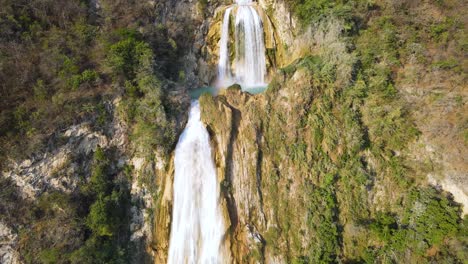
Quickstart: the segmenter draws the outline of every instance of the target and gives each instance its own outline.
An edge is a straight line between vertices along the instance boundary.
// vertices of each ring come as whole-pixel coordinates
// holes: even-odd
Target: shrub
[[[459,231],[459,225],[458,221],[460,214],[460,208],[454,204],[454,203],[431,188],[414,191],[411,195],[412,206],[407,212],[408,222],[423,240],[430,245],[440,245],[445,238],[454,236]]]
[[[351,5],[346,2],[348,1],[340,1],[318,0],[288,0],[288,1],[292,7],[291,8],[294,12],[299,18],[304,25],[323,19],[326,17],[335,16],[346,20],[351,17]]]
[[[98,147],[94,154],[92,171],[89,183],[86,187],[88,192],[89,192],[96,196],[109,194],[112,187],[112,178],[108,171],[109,161],[105,156],[103,148]]]
[[[43,80],[39,79],[36,83],[33,88],[34,94],[35,99],[41,102],[46,100],[48,93],[47,95],[47,90],[46,88]]]
[[[124,99],[122,112],[127,120],[134,123],[132,130],[131,139],[138,150],[145,153],[149,153],[157,147],[161,147],[165,151],[169,150],[175,140],[175,126],[173,122],[169,121],[162,101],[163,93],[162,95],[161,81],[156,77],[154,55],[149,45],[145,42],[139,39],[139,35],[135,32],[131,31],[123,31],[118,34],[120,40],[110,46],[107,57],[107,64],[111,67],[113,76],[125,79],[124,85],[126,94],[127,95]]]
[[[115,233],[117,228],[116,223],[116,219],[113,218],[112,215],[113,210],[116,209],[114,205],[114,201],[111,200],[109,196],[104,197],[100,196],[95,203],[91,205],[89,214],[87,218],[86,222],[88,226],[92,231],[94,235],[99,236],[107,236],[112,237]]]

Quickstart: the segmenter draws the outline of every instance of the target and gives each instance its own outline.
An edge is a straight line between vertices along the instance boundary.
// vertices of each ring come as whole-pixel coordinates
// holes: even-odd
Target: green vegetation
[[[0,143],[0,167],[2,171],[8,159],[19,160],[42,153],[46,148],[56,148],[67,142],[59,137],[63,129],[74,124],[89,122],[92,129],[109,136],[113,134],[113,126],[116,116],[129,126],[132,151],[140,152],[150,161],[155,159],[155,150],[160,150],[162,156],[170,151],[175,142],[175,117],[187,107],[167,98],[166,90],[172,88],[181,76],[179,58],[183,51],[178,50],[179,41],[170,38],[164,25],[154,26],[155,15],[147,10],[153,8],[149,2],[128,2],[101,0],[99,14],[92,6],[91,1],[69,0],[59,2],[46,0],[20,1],[6,0],[1,2],[0,23]],[[36,203],[19,198],[17,189],[6,179],[0,178],[2,197],[0,201],[1,220],[20,231],[20,254],[24,263],[128,263],[136,252],[129,240],[129,211],[130,205],[129,180],[132,176],[127,167],[119,168],[115,156],[116,150],[98,148],[95,153],[92,169],[88,170],[85,163],[92,157],[73,157],[80,167],[75,176],[83,178],[79,187],[70,186],[70,194],[50,190],[40,196]],[[158,196],[153,172],[147,171],[148,177],[141,177],[144,184],[151,187],[152,195]],[[13,210],[15,202],[22,205],[17,211]],[[111,104],[119,99],[118,108]]]
[[[290,7],[294,12],[296,16],[300,19],[303,24],[307,24],[319,21],[327,18],[332,15],[337,16],[341,18],[349,18],[352,6],[351,1],[333,0],[335,1],[321,0],[287,0]]]
[[[130,256],[129,248],[131,245],[129,242],[129,232],[128,228],[129,218],[130,196],[129,185],[126,178],[118,178],[111,174],[110,161],[104,151],[99,146],[94,154],[94,162],[90,181],[83,188],[87,196],[87,200],[91,201],[88,214],[85,221],[91,233],[84,246],[74,251],[71,256],[72,263],[127,263]]]
[[[135,144],[144,152],[151,152],[157,146],[163,146],[166,151],[170,149],[175,140],[174,129],[174,125],[166,116],[164,106],[162,103],[162,85],[160,80],[156,76],[153,53],[148,44],[142,40],[138,33],[134,31],[121,31],[115,38],[115,43],[109,45],[107,55],[106,62],[110,67],[115,79],[121,79],[125,88],[125,93],[123,106],[120,110],[123,116],[124,120],[133,125],[133,131],[131,136],[134,140]]]
[[[100,107],[93,107],[105,100],[109,101],[122,93],[121,87],[125,87],[124,105],[128,106],[123,112],[128,113],[128,123],[136,122],[132,139],[136,139],[136,145],[147,145],[151,148],[160,143],[169,148],[175,139],[172,112],[165,113],[169,103],[164,97],[163,87],[167,86],[171,79],[178,80],[180,74],[177,45],[174,40],[169,38],[166,29],[162,26],[155,28],[150,17],[144,11],[149,3],[115,3],[115,1],[101,1],[105,18],[96,22],[87,1],[68,0],[60,4],[50,1],[15,1],[7,0],[1,3],[3,11],[0,15],[0,84],[1,89],[0,138],[2,148],[0,152],[2,159],[8,153],[11,158],[24,158],[38,151],[44,146],[48,136],[58,128],[62,128],[86,119],[94,119],[98,127],[105,128],[105,124],[111,120],[103,120],[98,116],[111,116],[103,114]],[[135,29],[147,24],[143,34]],[[118,15],[125,9],[125,16]]]
[[[449,19],[440,18],[427,27],[427,18],[418,13],[408,15],[405,10],[411,9],[409,2],[391,3],[380,1],[357,2],[353,1],[290,1],[291,11],[296,14],[304,29],[312,25],[312,35],[316,31],[322,43],[316,43],[309,54],[280,70],[281,74],[271,82],[266,94],[267,106],[250,117],[262,132],[264,139],[261,149],[265,162],[262,166],[263,207],[274,210],[269,229],[263,232],[267,249],[287,257],[288,263],[463,263],[466,259],[467,242],[465,221],[461,217],[460,206],[452,201],[445,193],[423,184],[426,171],[411,164],[408,155],[408,146],[416,140],[420,133],[414,125],[409,106],[399,91],[400,81],[398,75],[404,64],[418,62],[428,69],[443,70],[450,76],[464,74],[454,54],[460,55],[461,34],[457,34],[462,27],[454,15],[453,3],[440,3],[436,9],[443,8],[453,16]],[[427,56],[426,50],[428,46],[438,50],[442,56],[437,59]],[[298,213],[307,216],[306,220],[298,219]],[[301,76],[301,80],[294,82],[292,76]]]
[[[0,16],[0,66],[0,87],[2,95],[0,101],[1,108],[0,115],[0,140],[2,148],[0,155],[8,153],[11,158],[22,158],[33,153],[42,147],[46,136],[52,133],[55,129],[77,121],[83,116],[82,105],[86,103],[96,103],[99,99],[95,91],[100,79],[96,67],[96,61],[91,52],[93,48],[97,34],[96,27],[85,19],[87,10],[86,6],[80,1],[66,1],[60,6],[51,1],[2,1],[2,12]]]
[[[462,254],[463,249],[454,247],[454,243],[448,243],[447,240],[456,240],[456,236],[465,232],[461,229],[465,228],[459,218],[459,211],[458,207],[445,197],[440,195],[433,189],[418,189],[411,192],[403,219],[399,220],[391,215],[379,212],[370,225],[370,229],[377,242],[375,246],[371,246],[368,250],[365,257],[367,263],[373,263],[377,260],[381,261],[386,258],[396,259],[401,261],[406,257],[404,256],[409,247],[417,253],[412,258],[412,262],[421,262],[423,259],[417,255],[427,255],[430,260],[438,262],[453,263],[464,259],[463,255],[454,256],[457,254]]]

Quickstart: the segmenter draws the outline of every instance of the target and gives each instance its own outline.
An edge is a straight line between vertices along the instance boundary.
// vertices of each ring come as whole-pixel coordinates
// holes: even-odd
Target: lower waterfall
[[[191,106],[188,124],[179,139],[175,152],[175,158],[174,197],[168,263],[173,264],[192,263],[215,264],[227,262],[222,249],[222,243],[224,232],[224,222],[219,204],[220,196],[220,189],[217,179],[214,163],[212,159],[209,135],[200,118],[200,107],[198,101],[194,101]]]

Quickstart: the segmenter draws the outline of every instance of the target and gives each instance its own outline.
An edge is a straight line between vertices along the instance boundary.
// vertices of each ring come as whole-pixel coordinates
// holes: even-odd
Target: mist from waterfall
[[[224,87],[234,83],[238,83],[245,87],[263,86],[265,84],[266,66],[264,34],[262,21],[251,0],[237,0],[235,6],[227,8],[224,15],[221,36],[218,69],[218,86]],[[234,31],[235,45],[234,74],[231,73],[231,64],[229,48],[229,25],[233,8],[235,8],[235,33]]]
[[[219,184],[217,180],[215,168],[211,153],[211,149],[208,132],[200,119],[200,109],[198,101],[194,101],[191,106],[188,123],[178,142],[175,152],[174,198],[168,264],[196,263],[205,264],[213,264],[226,263],[228,257],[224,254],[222,243],[224,232],[224,222],[219,205],[220,195]]]

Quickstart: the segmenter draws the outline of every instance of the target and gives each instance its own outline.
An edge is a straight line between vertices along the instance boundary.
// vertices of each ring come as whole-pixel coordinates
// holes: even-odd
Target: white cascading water
[[[221,32],[220,47],[220,53],[218,65],[218,79],[219,81],[218,86],[224,86],[232,84],[232,79],[230,67],[229,52],[228,46],[229,38],[229,27],[230,17],[232,6],[226,9],[224,16],[222,28]]]
[[[246,87],[261,86],[265,84],[266,66],[264,36],[262,21],[256,10],[252,5],[252,0],[237,0],[236,3],[237,4],[235,24],[235,45],[236,55],[234,63],[235,67],[235,76],[232,78],[230,70],[229,44],[228,40],[229,36],[229,27],[231,8],[226,9],[222,28],[220,44],[220,62],[218,65],[218,84],[225,85],[237,82]]]
[[[200,109],[198,101],[194,101],[191,106],[188,123],[178,142],[175,152],[174,198],[168,264],[214,264],[225,263],[227,258],[223,252],[222,242],[224,234],[224,222],[219,205],[220,193],[214,163],[212,159],[209,135],[200,118]]]

